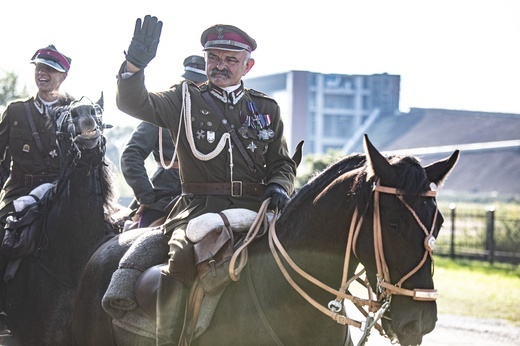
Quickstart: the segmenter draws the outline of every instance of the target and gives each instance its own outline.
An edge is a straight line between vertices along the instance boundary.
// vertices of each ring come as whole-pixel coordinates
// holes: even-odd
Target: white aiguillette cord
[[[230,150],[231,150],[231,145],[230,134],[226,132],[222,136],[214,151],[207,154],[202,154],[196,147],[194,141],[192,126],[191,121],[191,100],[187,85],[187,81],[182,83],[183,105],[181,111],[181,117],[184,117],[184,121],[186,129],[186,136],[192,152],[196,158],[202,161],[207,161],[212,159],[219,155],[225,147],[226,141],[228,141]]]
[[[229,133],[224,133],[221,138],[215,150],[207,154],[204,154],[197,150],[194,141],[191,121],[191,98],[188,89],[187,81],[182,83],[183,104],[182,104],[180,122],[184,119],[186,130],[186,136],[192,152],[196,158],[202,161],[207,161],[212,159],[220,154],[224,148],[226,143],[224,142],[228,141],[230,156],[231,154],[231,138]],[[175,149],[170,165],[167,166],[164,161],[164,155],[162,143],[162,134],[163,128],[159,126],[159,153],[161,165],[165,169],[170,169],[174,164],[177,154],[177,150],[180,136],[179,136],[181,128],[181,122],[178,128],[177,139],[175,143]],[[232,158],[231,160],[231,168],[232,166]]]

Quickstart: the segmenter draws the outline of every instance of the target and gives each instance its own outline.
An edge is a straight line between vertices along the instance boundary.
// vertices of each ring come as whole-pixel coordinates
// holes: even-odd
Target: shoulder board
[[[32,98],[33,100],[33,96],[28,96],[30,97],[27,97],[16,99],[10,102],[10,104],[21,103],[27,102],[31,100]]]
[[[206,83],[201,85],[200,84],[199,89],[203,92],[204,92],[208,90],[208,85]]]
[[[253,96],[260,97],[265,99],[269,99],[275,101],[272,97],[266,94],[256,90],[252,89],[246,89],[252,97]]]

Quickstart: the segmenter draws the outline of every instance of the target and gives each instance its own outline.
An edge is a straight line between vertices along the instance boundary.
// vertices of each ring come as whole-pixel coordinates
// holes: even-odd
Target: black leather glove
[[[137,67],[141,69],[147,66],[150,61],[154,58],[156,54],[163,23],[154,16],[146,15],[141,27],[141,20],[139,17],[136,21],[133,37],[128,49],[127,54],[125,51],[126,59]]]
[[[284,188],[275,183],[271,183],[267,185],[262,201],[267,199],[271,197],[271,201],[268,208],[273,209],[278,208],[281,212],[287,204],[289,202],[290,198]]]

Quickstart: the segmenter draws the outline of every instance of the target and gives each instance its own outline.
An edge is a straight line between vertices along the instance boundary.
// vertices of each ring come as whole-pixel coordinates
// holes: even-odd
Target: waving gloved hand
[[[271,183],[267,185],[262,201],[267,199],[271,197],[271,201],[268,207],[272,209],[278,208],[281,212],[287,204],[289,202],[290,198],[287,193],[283,187],[276,183]]]
[[[147,66],[150,61],[154,58],[156,54],[163,23],[154,16],[146,15],[141,26],[141,18],[137,18],[136,22],[133,37],[128,49],[127,54],[125,51],[126,59],[132,64],[141,69]]]

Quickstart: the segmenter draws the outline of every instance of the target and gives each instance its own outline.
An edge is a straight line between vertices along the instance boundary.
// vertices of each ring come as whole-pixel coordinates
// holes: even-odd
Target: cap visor
[[[248,51],[248,50],[243,48],[232,46],[226,46],[214,45],[216,46],[212,46],[204,48],[203,51],[212,50],[216,50],[233,51]]]
[[[197,73],[196,73],[192,71],[185,71],[185,73],[181,76],[184,78],[188,80],[190,80],[196,83],[200,83],[205,82],[207,81],[207,77],[208,76]]]
[[[36,58],[30,61],[35,64],[37,63],[41,63],[46,65],[58,71],[59,72],[66,72],[66,70],[59,64],[54,61],[40,58]]]

